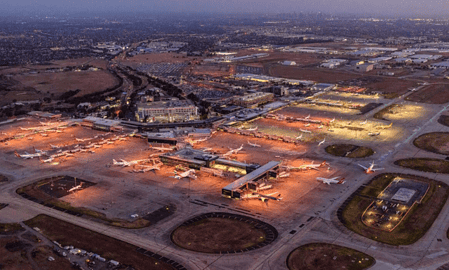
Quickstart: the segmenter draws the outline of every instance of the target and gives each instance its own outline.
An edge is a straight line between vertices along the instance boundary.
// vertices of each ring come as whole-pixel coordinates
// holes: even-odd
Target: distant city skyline
[[[173,0],[159,1],[151,0],[147,1],[141,0],[31,0],[16,0],[3,2],[1,14],[28,12],[36,11],[41,13],[47,11],[50,13],[55,12],[108,12],[112,11],[119,12],[187,12],[216,13],[269,13],[292,12],[320,12],[334,14],[352,14],[376,16],[441,16],[449,13],[449,1],[435,0],[420,0],[416,1],[410,0],[291,0],[268,1],[264,0]]]

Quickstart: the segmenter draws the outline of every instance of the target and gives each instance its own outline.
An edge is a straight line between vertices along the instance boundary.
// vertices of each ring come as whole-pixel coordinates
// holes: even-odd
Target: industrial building
[[[198,108],[188,101],[174,100],[169,101],[163,101],[147,103],[142,103],[138,104],[137,108],[136,117],[140,122],[156,122],[167,123],[178,122],[195,120],[199,119]]]
[[[257,92],[259,93],[248,94],[250,95],[238,96],[233,98],[233,102],[234,104],[239,106],[252,108],[256,107],[260,104],[265,103],[270,101],[274,99],[274,95],[273,93],[261,92]]]
[[[119,124],[122,122],[119,121],[107,119],[97,118],[99,117],[92,117],[91,116],[84,118],[83,121],[82,120],[81,125],[95,129],[107,131],[123,131],[123,127]]]

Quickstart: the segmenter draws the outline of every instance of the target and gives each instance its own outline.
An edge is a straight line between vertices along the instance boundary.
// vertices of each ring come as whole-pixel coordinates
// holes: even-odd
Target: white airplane
[[[380,135],[380,132],[375,133],[371,132],[367,134],[370,136],[376,136]]]
[[[197,179],[197,176],[195,174],[195,170],[193,169],[191,169],[189,170],[178,174],[177,172],[176,170],[175,173],[176,174],[178,175],[173,176],[175,177],[173,178],[179,179],[186,178],[188,177],[193,179]]]
[[[264,202],[270,200],[279,201],[283,199],[280,197],[280,193],[278,196],[274,197],[274,195],[278,194],[278,192],[273,192],[275,193],[267,194],[253,193],[249,193],[242,196],[242,199],[259,199]]]
[[[311,115],[309,114],[308,116],[303,119],[309,119]]]
[[[49,163],[53,161],[54,159],[55,158],[51,157],[47,159],[41,159],[40,161],[44,163]]]
[[[248,144],[253,147],[260,147],[262,146],[255,143],[252,143],[249,141],[248,140]]]
[[[340,178],[338,175],[337,177],[329,178],[317,177],[316,180],[321,181],[326,184],[330,185],[331,183],[334,184],[343,184],[345,183],[344,178],[343,178],[339,180],[336,179]]]
[[[330,123],[332,123],[336,120],[335,119],[334,117],[331,121],[330,119]]]
[[[257,126],[253,128],[249,128],[245,130],[249,131],[255,131],[259,128]]]
[[[382,170],[385,168],[374,168],[375,165],[374,160],[370,165],[369,167],[366,167],[360,164],[356,164],[361,167],[365,170],[365,173],[370,174],[368,173],[373,173],[378,170]]]
[[[323,163],[317,164],[304,164],[297,167],[288,166],[287,168],[289,168],[291,170],[295,170],[295,169],[299,170],[303,170],[312,169],[319,170],[317,169],[326,165],[326,161],[321,162]]]
[[[16,150],[15,152],[14,152],[16,156],[24,159],[32,159],[36,157],[39,157],[43,155],[43,153],[39,152],[33,153],[35,154],[30,154],[26,152],[24,153],[26,154],[18,154]]]
[[[300,132],[307,133],[313,133],[309,130],[299,129]]]
[[[309,123],[304,126],[307,127],[308,127],[312,124]]]
[[[142,160],[137,160],[129,161],[129,162],[125,160],[121,159],[119,160],[121,161],[115,161],[117,160],[113,159],[113,165],[119,166],[126,167],[130,166],[135,165],[141,162],[147,161],[146,159]]]
[[[278,178],[283,178],[291,176],[290,175],[290,173],[286,172],[282,172],[277,175]]]
[[[83,182],[81,182],[81,184],[74,187],[68,190],[68,192],[71,192],[82,188]]]
[[[365,125],[367,122],[367,118],[365,121],[360,123],[361,125]]]
[[[39,134],[43,137],[47,137],[49,135],[45,133],[43,133]]]
[[[389,125],[384,125],[375,127],[378,129],[388,129],[392,127],[393,123],[392,121]]]
[[[94,144],[93,147],[96,148],[100,148],[102,146],[100,145]]]
[[[297,138],[296,136],[296,140],[301,140],[303,136],[302,132]]]
[[[49,122],[51,123],[40,122],[39,120],[39,123],[43,126],[49,126],[53,124],[54,123]]]
[[[223,156],[229,156],[233,154],[237,154],[239,151],[243,149],[243,145],[242,143],[241,147],[235,149],[231,149],[230,147],[230,151],[226,152],[228,153],[223,154]]]
[[[51,148],[54,149],[58,149],[62,147],[58,146],[50,144]]]
[[[47,152],[42,150],[36,149],[33,147],[34,151],[37,153],[46,154]]]
[[[321,129],[325,126],[321,125],[317,128],[320,129]]]
[[[325,143],[325,137],[323,140],[318,143],[318,147],[319,146]]]
[[[174,148],[160,147],[150,146],[151,149],[157,150],[161,152],[164,151],[172,151],[173,149]]]
[[[142,169],[134,170],[130,171],[132,172],[137,173],[142,173],[147,172],[153,170],[160,170],[160,168],[161,164],[156,164],[158,165],[148,166],[142,166]]]
[[[87,140],[92,140],[92,138],[82,139],[76,138],[75,137],[76,141],[80,142],[89,141]]]

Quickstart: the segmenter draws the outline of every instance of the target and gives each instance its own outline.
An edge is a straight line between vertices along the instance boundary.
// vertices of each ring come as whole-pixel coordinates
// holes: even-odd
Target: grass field
[[[287,66],[277,65],[270,68],[269,73],[270,76],[287,78],[291,79],[310,80],[325,83],[336,83],[342,81],[349,80],[357,78],[361,76],[360,74],[354,74],[345,72],[326,69],[309,69],[301,68],[293,66]]]
[[[449,126],[449,115],[441,115],[438,120],[439,123],[446,126]]]
[[[422,177],[410,175],[396,174],[380,174],[373,178],[370,182],[359,194],[364,196],[355,195],[343,210],[342,215],[344,221],[344,225],[349,229],[365,237],[384,243],[392,245],[409,245],[417,241],[424,235],[431,226],[445,204],[449,194],[449,186],[443,183]],[[373,228],[368,227],[364,225],[361,219],[362,214],[377,196],[396,176],[417,180],[429,183],[430,187],[428,192],[420,204],[414,205],[404,219],[392,232],[388,232]]]
[[[423,88],[419,91],[415,92],[407,97],[406,99],[407,101],[418,102],[433,104],[443,104],[449,102],[449,84],[434,84],[427,87]]]
[[[16,223],[7,223],[3,224],[0,224],[0,235],[8,235],[13,234],[17,232],[22,231],[24,230],[20,224]]]
[[[341,157],[356,158],[361,158],[370,156],[374,154],[374,151],[370,148],[362,146],[359,146],[347,144],[337,144],[335,145],[331,145],[325,148],[326,152],[332,155]]]
[[[437,132],[433,133],[428,133],[420,136],[413,141],[414,145],[419,148],[428,151],[436,153],[445,155],[449,155],[449,133],[441,132]]]
[[[44,215],[40,215],[24,223],[31,227],[38,227],[45,236],[51,240],[59,242],[62,246],[72,245],[90,252],[93,252],[107,259],[112,259],[118,261],[123,264],[130,265],[137,269],[145,270],[150,269],[160,270],[165,269],[173,269],[171,266],[152,257],[148,257],[136,251],[137,247],[129,244],[72,224]]]
[[[397,165],[411,169],[426,172],[449,174],[449,161],[444,160],[440,159],[424,158],[409,158],[407,159],[396,160],[393,164]]]
[[[211,253],[224,252],[243,249],[252,247],[265,240],[265,233],[263,230],[255,228],[253,225],[237,220],[225,218],[206,218],[190,225],[178,227],[172,234],[172,239],[174,243],[183,248],[194,251],[206,253]]]
[[[375,262],[374,258],[366,254],[356,250],[336,245],[324,243],[311,243],[298,247],[290,253],[287,259],[287,265],[290,270],[338,270],[342,269],[355,270],[362,270],[371,267]]]

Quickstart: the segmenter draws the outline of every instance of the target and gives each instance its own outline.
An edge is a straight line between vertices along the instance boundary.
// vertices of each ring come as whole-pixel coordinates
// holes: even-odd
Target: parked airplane
[[[331,183],[334,184],[341,184],[345,183],[344,178],[343,178],[339,180],[336,179],[340,178],[338,175],[337,177],[329,178],[317,177],[316,180],[321,181],[326,184],[330,185]]]
[[[317,128],[320,129],[321,129],[325,126],[321,125]]]
[[[372,173],[373,173],[378,170],[382,170],[385,168],[374,168],[375,165],[374,160],[370,165],[369,167],[366,167],[360,164],[356,164],[359,166],[363,168],[367,174]]]
[[[296,140],[301,140],[303,136],[302,132],[297,138],[296,136]]]
[[[174,148],[160,147],[150,146],[151,149],[157,150],[161,152],[164,151],[172,151],[173,149]]]
[[[160,170],[160,165],[162,164],[156,164],[158,165],[148,166],[142,166],[142,169],[134,170],[130,171],[136,173],[140,173],[140,172],[142,173],[147,172],[153,170]]]
[[[360,123],[361,125],[365,125],[367,122],[367,118],[365,121]]]
[[[30,153],[25,152],[25,154],[18,154],[16,150],[15,152],[14,152],[16,156],[24,159],[31,159],[33,158],[42,156],[44,154],[41,152],[37,152],[33,154],[28,154]]]
[[[71,192],[82,188],[83,182],[81,182],[80,185],[78,185],[68,190],[68,192]]]
[[[375,128],[382,129],[388,129],[392,127],[393,123],[393,122],[388,125],[378,126]]]
[[[54,149],[58,149],[62,147],[58,146],[50,144],[51,148]]]
[[[335,119],[334,117],[331,121],[330,119],[330,123],[332,123],[336,120]]]
[[[113,159],[113,165],[125,167],[131,166],[137,164],[141,162],[147,161],[146,159],[142,160],[137,160],[129,161],[129,162],[125,160],[121,159],[119,160],[121,161],[115,161],[117,160]]]
[[[369,132],[368,135],[371,136],[376,136],[380,135],[380,132],[375,133],[371,132]]]
[[[309,114],[308,116],[303,119],[309,119],[311,115]]]
[[[186,178],[188,177],[193,179],[197,179],[197,176],[195,174],[195,170],[193,169],[191,169],[189,170],[178,174],[177,172],[176,170],[175,173],[176,174],[178,175],[173,176],[175,177],[173,178],[179,179]]]
[[[241,147],[234,149],[228,148],[231,150],[226,153],[222,155],[225,156],[229,156],[233,154],[237,154],[239,151],[243,149],[243,145],[242,143]]]
[[[40,159],[41,162],[45,163],[49,163],[53,161],[55,159],[52,157],[47,158],[49,159]]]
[[[249,128],[245,130],[249,131],[255,131],[259,128],[257,126],[253,128]]]
[[[297,167],[288,166],[289,169],[292,170],[296,170],[294,169],[301,170],[312,169],[319,170],[317,169],[326,165],[326,161],[321,162],[323,163],[317,164],[313,164],[313,161],[312,164],[304,164]]]
[[[41,133],[39,134],[43,137],[47,137],[49,135],[45,133]]]
[[[313,133],[309,130],[299,129],[300,132],[307,133]]]
[[[308,127],[312,124],[308,123],[304,125],[306,126],[304,127]]]
[[[75,137],[76,141],[80,142],[89,141],[87,140],[92,140],[92,138],[82,139],[76,138]]]
[[[290,175],[290,173],[286,172],[282,172],[277,175],[278,178],[283,178],[291,176]]]
[[[252,143],[249,141],[248,140],[248,144],[253,147],[260,147],[262,146],[255,143]]]
[[[283,199],[280,197],[280,193],[278,196],[274,197],[274,195],[278,194],[278,192],[275,192],[270,194],[266,194],[266,195],[254,192],[255,193],[249,193],[242,196],[242,199],[259,199],[264,202],[270,200],[279,201]]]
[[[319,146],[325,143],[325,137],[323,140],[318,143],[318,147]]]

